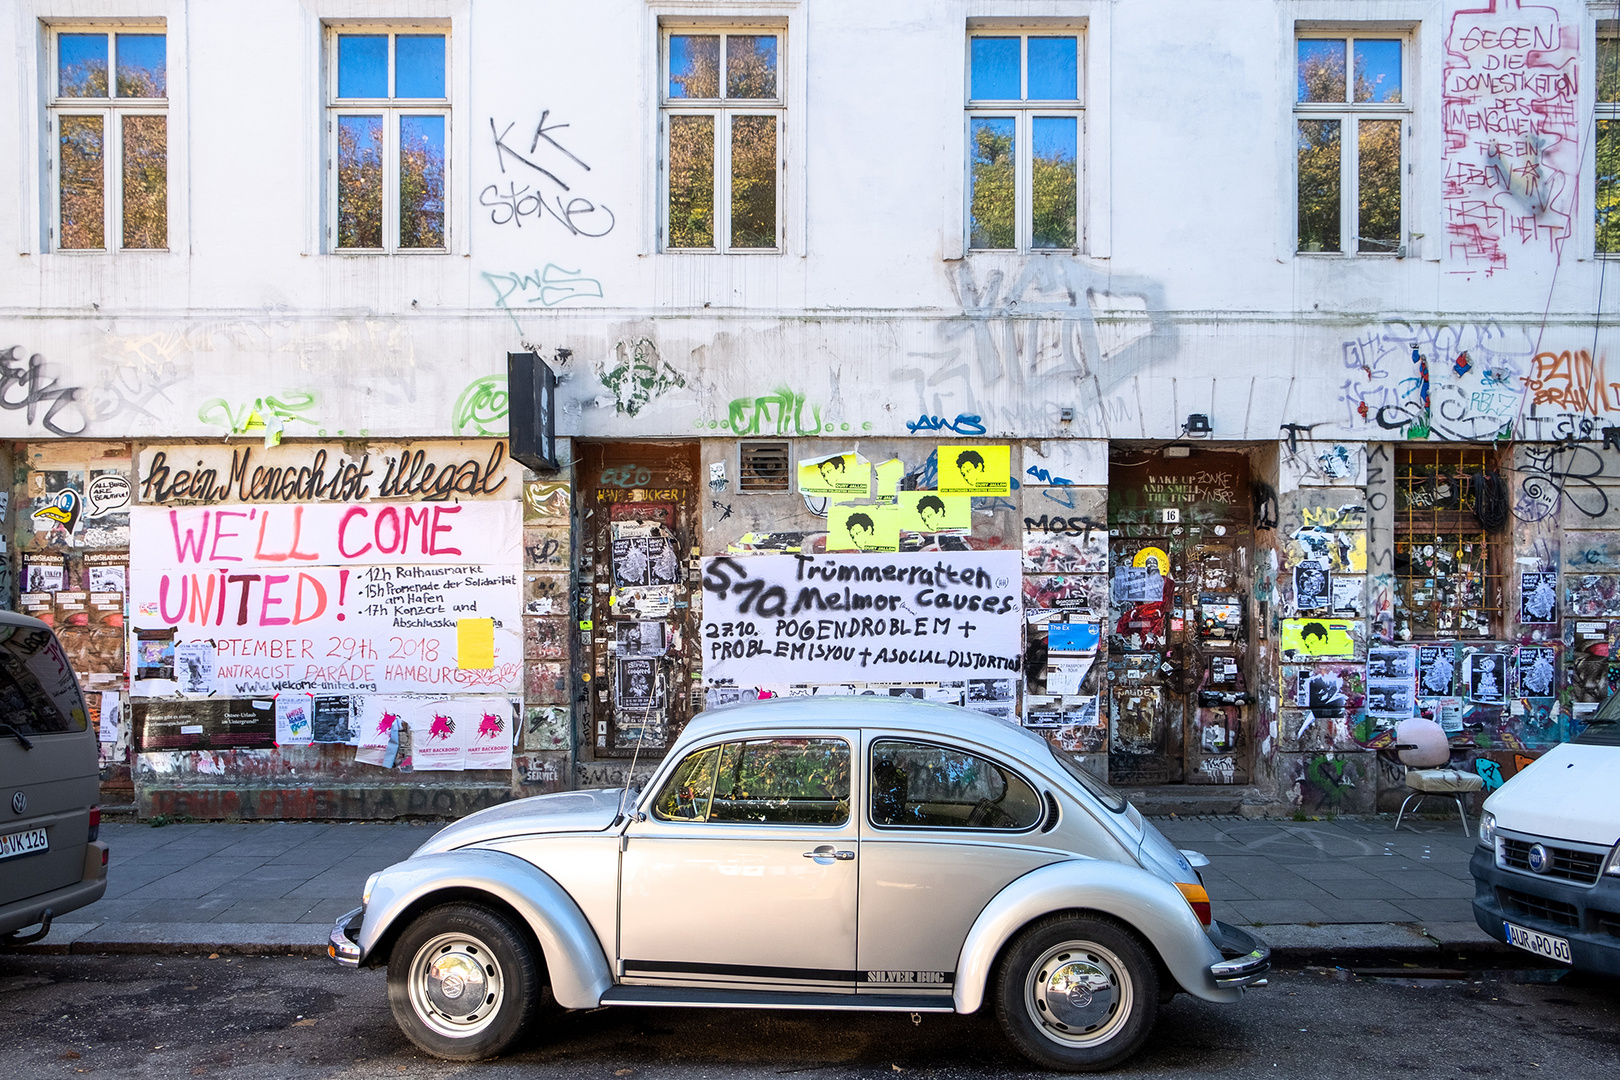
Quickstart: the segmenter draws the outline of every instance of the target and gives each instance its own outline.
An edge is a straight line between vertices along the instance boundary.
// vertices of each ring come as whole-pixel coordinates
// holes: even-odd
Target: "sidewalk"
[[[112,846],[108,890],[98,903],[64,915],[31,951],[86,953],[127,952],[323,953],[332,921],[356,905],[368,874],[405,857],[442,826],[386,823],[320,824],[310,823],[145,825],[108,823],[100,834]],[[1202,851],[1212,863],[1204,872],[1217,920],[1255,927],[1281,958],[1406,954],[1422,956],[1506,950],[1477,929],[1470,908],[1473,886],[1467,864],[1475,843],[1454,820],[1421,820],[1395,834],[1387,817],[1303,822],[1225,818],[1155,818],[1155,824],[1179,847]]]

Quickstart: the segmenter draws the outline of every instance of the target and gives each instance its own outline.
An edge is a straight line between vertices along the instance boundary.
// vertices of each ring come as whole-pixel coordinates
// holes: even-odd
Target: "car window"
[[[1593,719],[1570,741],[1576,744],[1593,745],[1620,746],[1620,720],[1610,719]]]
[[[681,761],[654,801],[653,814],[660,819],[698,821],[707,820],[708,807],[714,784],[715,768],[721,749],[716,746],[696,751]]]
[[[1042,800],[1033,787],[1016,774],[995,762],[959,749],[893,740],[879,740],[872,745],[871,818],[874,825],[896,827],[988,829],[1024,829],[1036,825],[1043,813]]]
[[[843,739],[801,738],[753,740],[727,743],[720,752],[712,796],[704,815],[707,821],[813,825],[840,825],[848,822],[850,799],[850,749]]]
[[[1125,811],[1128,804],[1125,796],[1103,781],[1087,772],[1075,761],[1054,749],[1049,745],[1050,752],[1059,765],[1109,810],[1117,814]]]
[[[0,628],[0,698],[0,721],[27,735],[85,731],[88,722],[74,674],[55,636],[47,630],[5,626]]]

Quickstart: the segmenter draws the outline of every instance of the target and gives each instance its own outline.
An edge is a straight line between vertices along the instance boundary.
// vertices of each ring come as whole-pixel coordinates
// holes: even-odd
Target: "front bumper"
[[[1216,986],[1222,990],[1265,985],[1264,975],[1270,970],[1270,946],[1249,931],[1216,921],[1214,941],[1225,959],[1211,966],[1209,970]]]
[[[357,940],[364,913],[363,905],[337,918],[329,937],[328,956],[338,964],[349,967],[357,967],[361,958],[361,950]]]
[[[1477,846],[1469,864],[1476,886],[1473,908],[1477,925],[1493,939],[1506,942],[1505,921],[1569,940],[1573,968],[1620,978],[1620,878],[1604,874],[1595,885],[1586,886],[1497,867],[1494,851]]]

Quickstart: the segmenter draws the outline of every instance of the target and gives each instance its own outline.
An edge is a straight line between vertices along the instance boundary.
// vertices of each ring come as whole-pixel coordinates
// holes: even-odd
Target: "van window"
[[[0,625],[0,721],[27,735],[85,731],[88,721],[71,667],[54,635],[47,630]]]

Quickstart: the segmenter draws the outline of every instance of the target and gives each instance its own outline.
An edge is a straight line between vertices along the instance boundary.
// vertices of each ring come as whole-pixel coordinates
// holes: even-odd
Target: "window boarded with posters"
[[[696,552],[699,449],[697,443],[577,443],[577,486],[581,493],[579,629],[586,657],[587,733],[595,757],[661,756],[693,713],[695,655],[692,568]]]

